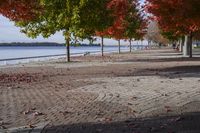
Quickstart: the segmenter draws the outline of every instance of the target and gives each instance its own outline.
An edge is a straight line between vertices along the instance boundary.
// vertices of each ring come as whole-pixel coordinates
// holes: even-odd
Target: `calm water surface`
[[[0,65],[15,64],[20,63],[24,63],[32,61],[47,60],[51,58],[60,58],[57,56],[53,56],[55,55],[60,55],[64,56],[64,55],[66,52],[66,48],[64,47],[57,47],[53,46],[43,47],[23,47],[19,46],[21,47],[0,47]],[[100,53],[101,49],[101,47],[91,46],[93,47],[71,47],[71,53],[73,56],[82,54],[86,52],[96,53]],[[105,52],[111,52],[118,51],[118,47],[112,46],[107,46],[104,48]],[[125,46],[122,46],[121,49],[123,51],[127,51],[129,48]],[[28,59],[15,59],[18,58],[27,58],[28,56]],[[53,57],[39,57],[41,56],[51,56]],[[30,57],[32,58],[29,58]]]

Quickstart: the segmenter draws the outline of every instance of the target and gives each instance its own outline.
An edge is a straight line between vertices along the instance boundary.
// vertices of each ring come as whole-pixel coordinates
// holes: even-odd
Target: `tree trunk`
[[[119,55],[121,53],[121,49],[120,38],[118,41],[118,45]]]
[[[89,45],[92,45],[93,44],[93,40],[91,39],[89,39]]]
[[[188,44],[189,42],[188,46],[189,44],[189,58],[192,58],[193,54],[192,55],[192,50],[193,46],[192,48],[193,44],[192,46],[193,39],[192,41],[193,37],[192,33],[190,33],[189,38]]]
[[[137,50],[139,50],[139,39],[137,42]]]
[[[189,52],[188,47],[189,49],[188,44],[188,36],[185,36],[184,46],[183,53],[184,56],[188,56],[189,54]]]
[[[129,45],[130,49],[130,54],[132,51],[132,43],[131,45],[132,39],[129,40],[130,46]]]
[[[74,41],[75,45],[76,46],[77,46],[77,42],[78,42],[76,35],[75,38],[75,43]]]
[[[181,39],[179,51],[182,52],[183,52],[184,43],[185,39],[184,37],[185,36],[181,37]]]
[[[152,41],[148,40],[148,49],[150,49],[150,46],[151,42]]]
[[[66,61],[69,62],[70,62],[70,37],[68,36],[66,36],[66,56],[67,54]]]
[[[102,43],[101,41],[101,52],[103,58],[104,55],[104,37],[102,35],[101,39]]]

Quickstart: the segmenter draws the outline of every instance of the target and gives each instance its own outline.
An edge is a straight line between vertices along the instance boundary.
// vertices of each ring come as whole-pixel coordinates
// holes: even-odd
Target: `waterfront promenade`
[[[16,65],[0,68],[0,132],[4,132],[43,133],[120,133],[149,133],[153,132],[172,133],[200,133],[200,128],[199,124],[200,118],[200,59],[197,54],[193,59],[183,58],[181,54],[171,49],[156,49],[137,51],[131,53],[115,54],[108,54],[103,58],[97,55],[77,57],[72,57],[73,63],[67,63],[62,59],[51,61]]]

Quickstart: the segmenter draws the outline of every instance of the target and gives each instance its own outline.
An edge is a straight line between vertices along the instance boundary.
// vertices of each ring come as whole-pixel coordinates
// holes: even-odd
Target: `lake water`
[[[65,56],[66,52],[66,48],[64,47],[57,47],[53,46],[43,47],[23,47],[19,46],[21,47],[0,47],[0,65],[4,65],[21,63],[25,63],[33,61],[39,61],[46,60],[54,58],[60,58],[61,56]],[[101,48],[102,47],[91,46],[93,47],[88,47],[84,46],[86,47],[71,47],[71,55],[73,56],[82,55],[87,52],[93,53],[96,54],[100,54]],[[118,51],[118,47],[112,46],[105,46],[104,49],[105,52],[116,52]],[[121,49],[122,53],[124,51],[128,51],[129,49],[130,48],[126,46],[122,46]],[[136,49],[139,47],[137,46],[138,47],[134,49]]]

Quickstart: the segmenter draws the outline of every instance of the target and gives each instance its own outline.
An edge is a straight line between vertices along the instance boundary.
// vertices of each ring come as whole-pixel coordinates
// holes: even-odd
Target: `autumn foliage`
[[[114,22],[112,26],[107,29],[107,31],[108,35],[109,35],[117,39],[122,39],[126,24],[124,23],[123,23],[128,10],[128,5],[129,7],[128,0],[113,0],[108,4],[108,8],[113,10],[113,12]]]
[[[130,35],[130,33],[127,34],[126,33],[130,31],[130,32],[136,36],[134,36],[130,37],[133,38],[137,36],[136,35],[136,33],[138,38],[143,37],[144,35],[143,29],[147,28],[146,27],[146,23],[144,20],[143,16],[141,16],[140,12],[136,8],[138,7],[138,3],[137,0],[112,0],[108,3],[107,8],[110,10],[112,10],[112,16],[114,20],[112,25],[110,26],[102,32],[97,32],[95,33],[99,36],[106,36],[114,38],[118,40],[121,39],[129,39]]]
[[[200,8],[200,1],[198,0],[147,0],[146,7],[147,11],[153,15],[153,19],[157,21],[161,29],[166,33],[171,36],[173,35],[177,37],[178,36],[182,36],[186,35],[188,39],[187,43],[189,47],[189,48],[186,49],[190,51],[188,52],[190,56],[191,58],[192,56],[192,42],[195,35],[199,34],[200,28],[200,14],[199,16]]]
[[[129,22],[126,20],[131,14],[134,18],[130,21],[139,20],[140,18],[138,14],[138,13],[135,9],[137,8],[138,4],[137,0],[108,0],[107,6],[107,10],[111,10],[112,11],[111,15],[114,20],[112,24],[107,28],[102,31],[96,31],[96,34],[100,36],[107,36],[112,37],[116,39],[121,39],[125,38],[124,35],[126,29],[129,28]],[[1,14],[6,17],[13,21],[31,21],[35,19],[37,19],[38,16],[42,14],[43,8],[40,2],[40,0],[0,0],[0,14]],[[141,31],[143,27],[144,29],[144,25],[142,25],[138,27],[130,27],[132,28],[136,28],[133,30],[139,34],[143,35]],[[130,13],[130,9],[134,9],[136,11],[134,12]]]
[[[143,18],[138,8],[138,0],[4,0],[0,0],[0,14],[8,18],[16,23],[16,26],[20,27],[22,32],[28,36],[34,38],[40,35],[44,37],[48,37],[54,34],[58,31],[62,31],[66,41],[67,50],[68,56],[67,60],[69,61],[70,51],[70,40],[73,35],[82,39],[84,39],[84,37],[97,36],[114,38],[118,40],[123,39],[131,39],[135,37],[143,38],[143,29],[145,26],[143,22]]]
[[[200,29],[200,14],[199,16],[200,8],[200,1],[198,0],[147,0],[147,4],[146,8],[149,13],[153,14],[153,18],[158,22],[162,30],[168,32],[172,32],[175,34],[188,34],[198,32]]]
[[[41,14],[42,8],[40,4],[39,5],[39,0],[1,0],[0,3],[0,14],[1,14],[6,17],[13,21],[27,21],[35,19],[39,14],[40,12]]]

